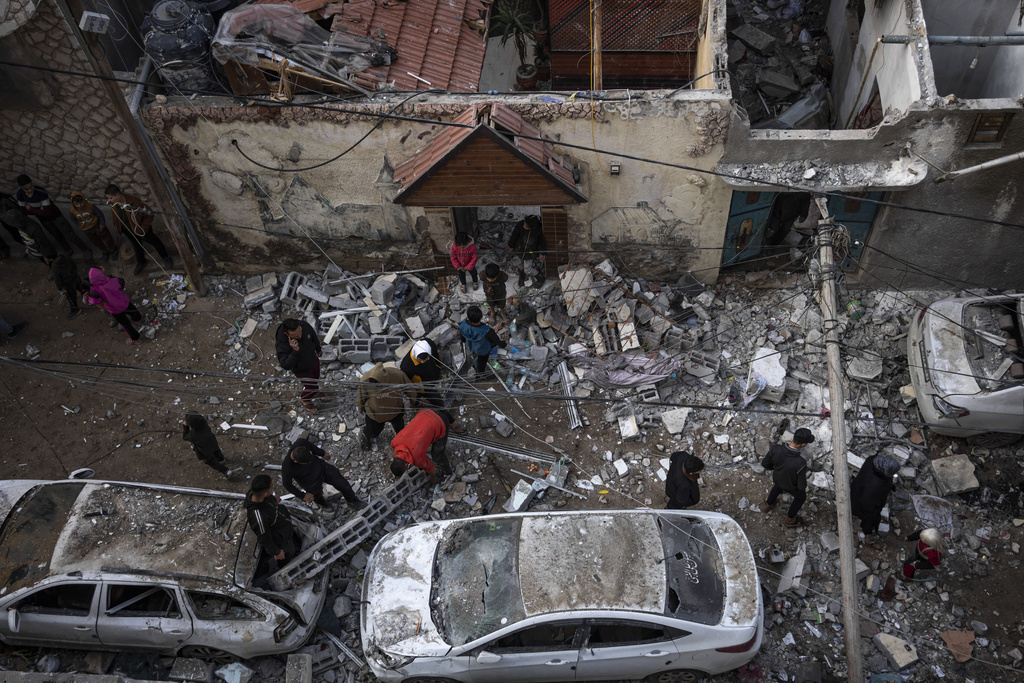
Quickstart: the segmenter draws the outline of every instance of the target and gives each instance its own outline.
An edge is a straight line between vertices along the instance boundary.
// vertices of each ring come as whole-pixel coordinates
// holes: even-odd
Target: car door
[[[63,646],[72,648],[95,647],[100,644],[97,634],[98,582],[70,581],[39,588],[5,606],[0,622],[0,633],[6,643],[14,645]]]
[[[204,646],[227,651],[226,643],[245,643],[258,638],[273,640],[275,624],[258,608],[230,595],[205,591],[190,590],[185,592],[187,597],[186,606],[192,614],[193,632],[189,645]]]
[[[685,635],[683,631],[652,622],[635,619],[602,619],[588,621],[586,631],[577,666],[577,681],[625,678],[640,678],[674,667],[681,657],[672,640]]]
[[[97,628],[100,640],[104,646],[125,649],[152,650],[170,653],[175,653],[183,642],[191,636],[192,630],[191,620],[182,610],[176,587],[157,583],[104,582]]]
[[[470,659],[471,680],[475,683],[506,683],[511,680],[519,683],[569,681],[575,681],[582,622],[562,620],[537,624],[523,628],[501,637],[474,651]]]

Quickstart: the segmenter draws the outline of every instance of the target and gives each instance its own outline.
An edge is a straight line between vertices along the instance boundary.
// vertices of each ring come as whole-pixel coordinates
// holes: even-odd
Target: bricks
[[[244,299],[244,306],[249,309],[261,306],[275,299],[275,294],[272,287],[266,286],[246,295]]]
[[[306,283],[309,278],[297,272],[290,272],[285,278],[281,293],[279,298],[282,302],[295,306],[298,302],[298,288]]]
[[[448,323],[442,323],[427,333],[426,337],[434,342],[438,348],[443,348],[457,340],[458,333],[455,327]]]
[[[391,301],[393,296],[395,287],[394,283],[382,278],[378,278],[369,289],[370,298],[376,304],[381,305],[385,305]]]
[[[371,341],[366,339],[347,338],[338,340],[338,355],[340,360],[344,360],[351,363],[363,363],[371,361]]]
[[[298,295],[308,298],[323,304],[327,304],[330,298],[325,292],[318,288],[307,284],[302,284],[297,287],[297,291]]]

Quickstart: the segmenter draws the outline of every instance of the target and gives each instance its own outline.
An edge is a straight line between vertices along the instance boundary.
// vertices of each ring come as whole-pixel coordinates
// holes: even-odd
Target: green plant
[[[493,7],[491,21],[492,32],[500,36],[502,46],[506,45],[509,39],[513,39],[518,54],[521,66],[526,63],[527,38],[532,33],[532,13],[524,4],[522,0],[499,0]]]

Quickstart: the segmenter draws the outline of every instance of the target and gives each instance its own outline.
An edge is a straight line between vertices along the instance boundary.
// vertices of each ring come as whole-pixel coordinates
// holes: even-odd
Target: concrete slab
[[[624,440],[629,440],[637,438],[640,434],[640,431],[635,416],[631,414],[630,415],[617,418],[621,437]]]
[[[978,489],[980,485],[974,474],[975,467],[966,454],[957,454],[952,456],[937,459],[931,461],[934,477],[943,495],[947,495],[972,491]]]
[[[593,281],[593,276],[589,269],[577,269],[573,270],[567,270],[560,274],[559,278],[568,317],[578,317],[592,301],[593,293],[592,289]]]
[[[312,683],[312,655],[308,654],[290,654],[287,658],[287,662],[285,672],[285,683]]]
[[[893,667],[898,670],[902,670],[916,663],[919,659],[915,648],[908,642],[889,634],[883,633],[877,633],[872,640]]]
[[[872,380],[881,375],[883,367],[881,358],[875,357],[866,358],[862,357],[858,357],[849,362],[847,368],[847,374],[851,377],[862,380]]]
[[[774,46],[775,42],[775,38],[771,35],[749,24],[743,24],[732,31],[732,35],[737,38],[750,47],[764,54],[769,54]]]
[[[250,338],[256,330],[259,321],[252,318],[248,318],[246,322],[243,326],[240,332],[240,337],[244,339]]]
[[[825,531],[819,536],[823,547],[829,553],[839,550],[840,542],[838,535],[834,532],[830,531]]]
[[[790,558],[782,572],[776,592],[776,594],[792,593],[801,597],[805,596],[808,588],[805,584],[805,577],[800,576],[804,574],[807,561],[807,556],[801,553]]]
[[[205,683],[210,679],[210,674],[212,665],[200,659],[179,657],[174,660],[169,678],[174,681],[201,681]]]
[[[751,364],[751,373],[765,379],[768,388],[774,389],[780,393],[785,391],[786,369],[783,365],[781,353],[770,347],[762,347],[757,349]]]

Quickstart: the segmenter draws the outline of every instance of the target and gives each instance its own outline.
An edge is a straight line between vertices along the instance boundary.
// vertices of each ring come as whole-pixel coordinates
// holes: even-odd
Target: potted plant
[[[546,43],[536,42],[534,45],[534,60],[537,70],[537,79],[538,83],[548,82],[551,78],[551,71],[549,49]]]
[[[532,32],[532,20],[531,13],[524,5],[523,0],[502,0],[494,4],[491,22],[492,30],[500,36],[502,46],[506,45],[509,39],[513,39],[518,55],[520,64],[516,70],[516,80],[522,90],[528,90],[533,88],[537,79],[537,70],[535,65],[527,62],[526,58],[527,42],[528,37]]]

